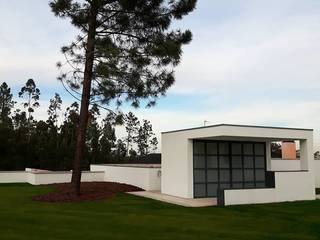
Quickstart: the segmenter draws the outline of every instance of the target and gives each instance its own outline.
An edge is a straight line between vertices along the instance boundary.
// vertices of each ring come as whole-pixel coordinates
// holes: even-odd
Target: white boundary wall
[[[104,181],[116,182],[128,184],[136,186],[141,188],[147,191],[156,190],[160,190],[161,186],[161,167],[151,167],[145,166],[144,168],[142,163],[140,167],[135,165],[130,166],[125,164],[121,166],[119,165],[90,165],[90,171],[105,171]]]
[[[0,183],[21,183],[26,182],[26,172],[24,171],[0,171]]]
[[[316,188],[320,188],[320,160],[315,160],[314,163],[315,179],[316,184]]]
[[[7,171],[5,172],[0,172],[0,183],[29,183],[33,185],[49,184],[58,183],[63,183],[70,182],[71,178],[72,172],[61,171],[49,172],[39,172],[17,171]],[[83,171],[81,181],[83,182],[100,181],[104,181],[104,172],[100,171],[95,171],[91,172],[87,171]]]
[[[254,189],[224,190],[224,204],[227,205],[250,204],[266,203],[275,202],[281,202],[303,200],[315,200],[314,188],[310,188],[309,186],[314,186],[314,182],[312,180],[309,176],[310,172],[275,172],[275,188]]]

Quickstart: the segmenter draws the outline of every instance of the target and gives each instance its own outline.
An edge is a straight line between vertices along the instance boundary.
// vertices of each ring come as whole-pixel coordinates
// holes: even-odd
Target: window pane
[[[252,182],[250,183],[244,183],[244,188],[254,188],[254,183]]]
[[[265,161],[264,157],[257,157],[256,155],[255,160],[255,167],[258,168],[264,168],[265,166]]]
[[[216,168],[218,167],[218,163],[217,156],[207,156],[207,168]]]
[[[245,143],[247,144],[243,144],[243,153],[248,155],[252,155],[253,153],[253,144],[249,143]]]
[[[229,170],[220,170],[220,182],[229,182],[230,180],[230,174]]]
[[[217,196],[217,194],[218,184],[208,184],[207,187],[208,192],[208,196],[211,197]]]
[[[206,195],[206,185],[204,184],[195,184],[194,187],[194,196],[197,197],[205,197]]]
[[[219,156],[220,169],[221,168],[229,168],[229,156]]]
[[[228,183],[221,183],[219,188],[222,189],[230,189],[230,184]]]
[[[239,143],[232,143],[232,147],[231,145],[232,149],[232,154],[241,154],[241,144]]]
[[[256,170],[256,181],[265,181],[265,171],[263,170]]]
[[[207,173],[207,181],[210,182],[217,182],[218,180],[218,170],[208,170]]]
[[[267,187],[265,185],[265,182],[256,182],[256,187],[261,188]]]
[[[232,168],[242,168],[242,160],[240,156],[232,156]]]
[[[258,155],[264,155],[264,144],[260,143],[256,143],[255,146],[255,154]]]
[[[215,142],[211,142],[207,143],[207,154],[217,154],[217,143]]]
[[[243,183],[232,183],[232,188],[238,189],[243,188]]]
[[[229,154],[229,144],[227,143],[219,143],[219,154]]]
[[[232,181],[235,182],[243,181],[243,175],[242,170],[233,169],[232,172]]]
[[[204,142],[194,142],[194,154],[203,154],[205,153],[205,149],[204,146],[205,146]]]
[[[205,157],[203,156],[194,156],[194,168],[205,168]]]
[[[195,183],[199,183],[200,181],[200,183],[205,182],[205,170],[194,170],[194,179]]]
[[[249,156],[244,156],[244,168],[253,168],[253,157]]]
[[[248,169],[250,170],[245,169],[244,171],[245,177],[244,176],[245,181],[254,181],[254,170]]]

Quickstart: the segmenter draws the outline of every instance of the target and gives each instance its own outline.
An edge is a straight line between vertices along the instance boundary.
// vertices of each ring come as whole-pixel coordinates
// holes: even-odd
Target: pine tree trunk
[[[97,9],[93,2],[91,4],[89,25],[87,41],[86,46],[86,58],[83,85],[81,103],[79,124],[77,134],[75,154],[73,165],[72,180],[73,189],[75,194],[80,195],[81,173],[83,155],[84,155],[85,142],[88,119],[89,114],[88,112],[90,100],[91,87],[91,83],[93,75],[94,52],[95,48],[95,40],[97,20]]]

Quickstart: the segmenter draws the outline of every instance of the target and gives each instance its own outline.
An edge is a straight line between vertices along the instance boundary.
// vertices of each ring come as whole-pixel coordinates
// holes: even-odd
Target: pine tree
[[[50,104],[47,112],[49,116],[48,120],[47,122],[52,125],[53,125],[57,128],[58,123],[59,111],[61,110],[62,100],[59,94],[57,93],[55,93],[55,96],[51,99],[50,100]]]
[[[139,125],[140,124],[138,118],[131,112],[130,112],[124,116],[124,124],[127,134],[127,135],[125,139],[126,142],[127,156],[129,156],[129,152],[131,148],[131,145],[134,141],[134,139],[138,131]]]
[[[181,19],[195,8],[196,0],[111,0],[85,0],[81,1],[65,0],[52,0],[49,5],[56,16],[70,19],[72,24],[79,29],[80,33],[76,40],[69,45],[62,48],[62,52],[66,55],[68,65],[71,66],[71,75],[67,75],[70,69],[64,71],[58,79],[65,82],[74,91],[80,91],[81,101],[80,119],[77,140],[72,178],[75,193],[80,195],[81,169],[81,162],[84,154],[85,140],[89,112],[88,112],[90,101],[98,101],[109,106],[114,102],[118,107],[125,101],[130,102],[133,106],[138,107],[141,99],[145,100],[148,106],[153,106],[159,96],[163,96],[174,81],[174,68],[180,61],[182,53],[181,46],[191,41],[191,32],[171,29],[171,22],[176,19]],[[62,63],[57,65],[61,67]]]
[[[155,136],[154,135],[150,121],[146,120],[143,120],[143,122],[142,126],[139,127],[137,137],[136,135],[135,141],[137,145],[139,154],[142,155],[146,155],[150,153],[150,148],[151,146],[154,151],[158,142]]]
[[[33,79],[28,79],[25,85],[25,86],[22,87],[19,93],[19,97],[22,98],[26,98],[26,102],[23,103],[24,108],[28,109],[27,110],[28,115],[27,119],[29,127],[30,129],[30,124],[33,118],[32,115],[33,111],[34,113],[34,108],[36,108],[40,106],[39,101],[40,94],[40,90],[37,88],[35,83]]]
[[[15,102],[13,100],[13,95],[11,92],[11,90],[5,82],[3,82],[0,87],[0,123],[7,123],[11,120],[10,117],[11,111],[14,106]]]

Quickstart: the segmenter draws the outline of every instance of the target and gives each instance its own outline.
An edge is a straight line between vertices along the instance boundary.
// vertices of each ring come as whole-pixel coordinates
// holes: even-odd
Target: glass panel
[[[219,156],[219,160],[220,166],[218,167],[223,168],[229,168],[229,156]]]
[[[219,188],[222,189],[230,189],[230,184],[228,183],[221,183]]]
[[[211,142],[207,143],[207,154],[217,154],[217,143],[215,142]]]
[[[194,142],[194,154],[203,154],[205,153],[205,149],[204,145],[205,146],[204,142]]]
[[[205,157],[203,156],[194,156],[194,168],[205,168]]]
[[[253,153],[253,144],[249,143],[245,143],[247,144],[243,144],[243,154],[252,155]]]
[[[219,178],[221,182],[229,182],[230,180],[230,174],[229,170],[220,170],[220,176]]]
[[[264,157],[257,157],[256,155],[255,160],[255,168],[264,168],[265,166],[265,161]]]
[[[261,143],[257,143],[253,145],[255,145],[255,155],[264,155],[264,144]]]
[[[253,157],[249,156],[244,156],[244,168],[253,168]]]
[[[194,170],[194,179],[195,183],[204,182],[205,182],[205,170]]]
[[[232,188],[239,189],[239,188],[243,188],[243,183],[232,183]]]
[[[207,173],[207,181],[210,182],[217,182],[218,180],[218,170],[208,170]]]
[[[256,181],[265,181],[265,170],[256,170]]]
[[[229,154],[229,144],[227,143],[219,143],[219,154]]]
[[[232,168],[242,168],[242,160],[240,156],[232,156]]]
[[[207,156],[207,168],[216,168],[218,167],[218,163],[217,156]]]
[[[232,143],[232,147],[231,145],[232,150],[232,154],[241,154],[241,143]]]
[[[232,172],[232,181],[235,182],[243,181],[243,175],[242,170],[233,169]]]
[[[256,182],[256,187],[258,188],[262,188],[266,187],[265,184],[265,182]]]
[[[245,181],[254,181],[254,170],[248,169],[250,170],[244,170],[245,178],[244,176]]]
[[[250,183],[244,183],[244,188],[254,188],[254,183],[252,182]]]
[[[195,184],[194,187],[194,196],[197,197],[206,197],[206,185],[204,184]]]
[[[207,185],[208,195],[209,197],[216,196],[217,196],[217,194],[218,184],[209,184]]]

